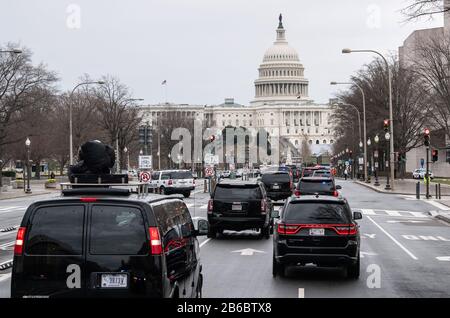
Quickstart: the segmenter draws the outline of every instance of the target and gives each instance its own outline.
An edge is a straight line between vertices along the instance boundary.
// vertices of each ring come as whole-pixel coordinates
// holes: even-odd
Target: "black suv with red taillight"
[[[15,298],[34,297],[167,297],[179,298],[201,297],[203,280],[197,237],[208,233],[208,224],[206,219],[192,218],[187,207],[180,196],[166,196],[134,194],[125,189],[105,188],[82,188],[63,190],[62,197],[36,202],[29,206],[22,220],[18,233],[15,247],[11,283],[11,296]]]
[[[340,196],[339,190],[343,188],[339,185],[335,184],[334,178],[328,177],[302,177],[299,181],[294,192],[294,196],[314,195],[318,194],[319,195],[326,195],[338,197]]]
[[[293,187],[293,179],[291,173],[288,171],[267,171],[262,175],[261,180],[265,187],[267,194],[269,198],[276,201],[279,200],[284,200],[292,195]]]
[[[360,241],[359,226],[356,220],[363,218],[360,212],[352,212],[346,200],[330,196],[316,196],[291,197],[279,212],[274,212],[275,223],[274,227],[273,276],[285,276],[286,266],[302,266],[312,263],[320,267],[346,267],[348,278],[359,278],[360,268]]]
[[[261,230],[261,236],[268,239],[273,231],[273,221],[272,217],[273,205],[271,201],[267,196],[265,189],[262,183],[258,181],[241,181],[232,180],[228,181],[223,181],[217,184],[209,202],[207,211],[209,224],[209,232],[208,237],[213,238],[219,233],[223,233],[224,230],[243,231],[241,230],[256,229]]]

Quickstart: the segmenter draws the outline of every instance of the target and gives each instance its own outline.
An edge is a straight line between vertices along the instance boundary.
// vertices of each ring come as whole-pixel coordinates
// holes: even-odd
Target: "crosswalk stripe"
[[[365,215],[376,215],[375,211],[372,209],[361,209],[361,212]]]
[[[428,217],[428,215],[426,215],[422,212],[409,212],[412,216],[417,217]]]
[[[385,210],[386,213],[390,216],[403,216],[397,211],[389,210]]]
[[[356,211],[360,211],[364,215],[382,216],[403,217],[411,217],[424,218],[428,218],[431,216],[425,212],[404,211],[386,210],[368,209],[352,208],[352,210]]]

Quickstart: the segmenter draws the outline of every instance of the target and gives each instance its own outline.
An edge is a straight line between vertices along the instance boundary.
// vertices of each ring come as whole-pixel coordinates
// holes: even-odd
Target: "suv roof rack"
[[[147,196],[149,192],[149,184],[144,182],[113,183],[77,183],[65,182],[60,184],[61,190],[62,195],[66,195],[91,194],[99,194],[103,191],[105,194],[112,195],[120,195],[125,196],[125,193],[131,194],[132,193],[137,193],[139,197],[140,195]],[[73,191],[75,190],[79,192]],[[120,190],[122,191],[115,191]]]
[[[105,188],[90,188],[84,187],[86,188],[66,189],[62,190],[62,192],[61,192],[63,196],[69,196],[90,195],[102,195],[123,196],[128,196],[132,195],[130,189]]]

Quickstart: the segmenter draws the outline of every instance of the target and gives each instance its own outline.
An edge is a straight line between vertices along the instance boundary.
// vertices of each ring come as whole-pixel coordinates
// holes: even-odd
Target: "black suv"
[[[322,195],[329,195],[337,197],[341,196],[337,190],[343,189],[340,185],[335,185],[334,178],[326,177],[302,177],[298,183],[294,192],[294,196],[313,195],[317,194]]]
[[[155,195],[138,196],[130,193],[127,189],[93,188],[64,189],[62,197],[33,203],[26,211],[17,234],[12,272],[11,297],[194,297],[201,297],[203,281],[197,236],[208,234],[208,222],[204,219],[192,219],[188,209],[181,197],[163,197]]]
[[[290,265],[299,266],[312,263],[320,267],[334,267],[347,266],[347,277],[355,279],[359,277],[360,271],[360,243],[359,224],[354,221],[362,218],[361,212],[352,213],[346,200],[328,196],[307,196],[299,198],[289,198],[279,214],[274,212],[275,221],[273,263],[273,276],[279,275],[284,276],[286,267]]]
[[[263,174],[261,178],[267,192],[268,197],[275,201],[282,200],[286,199],[292,195],[293,185],[293,181],[291,176],[289,172],[285,171],[268,171]]]
[[[266,192],[262,183],[258,181],[222,181],[216,185],[215,189],[208,204],[208,219],[210,227],[208,237],[215,238],[217,233],[221,233],[225,230],[231,230],[240,231],[250,229],[261,229],[261,237],[269,238],[273,231],[273,220],[271,216],[273,209],[273,205],[271,201],[267,196]]]

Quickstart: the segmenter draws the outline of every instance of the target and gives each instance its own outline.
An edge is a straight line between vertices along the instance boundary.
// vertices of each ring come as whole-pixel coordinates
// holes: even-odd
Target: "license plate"
[[[272,188],[277,190],[281,188],[280,187],[279,185],[274,185]]]
[[[127,286],[128,280],[127,281],[128,275],[126,274],[101,274],[101,287],[104,288],[125,288],[129,287]]]
[[[242,209],[242,205],[238,204],[233,204],[232,207],[232,211],[241,211]]]
[[[311,229],[309,230],[310,236],[324,236],[325,232],[326,231],[322,228],[318,228],[320,229]]]

